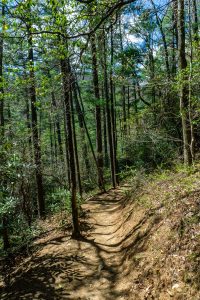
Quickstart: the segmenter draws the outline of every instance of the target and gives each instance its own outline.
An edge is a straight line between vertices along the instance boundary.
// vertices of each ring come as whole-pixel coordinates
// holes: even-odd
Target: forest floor
[[[118,299],[143,300],[147,299],[166,300],[170,299],[181,300],[200,300],[200,191],[199,187],[200,179],[200,173],[197,168],[190,171],[167,172],[147,177],[143,174],[131,180],[126,184],[116,189],[111,189],[106,193],[97,195],[87,200],[83,207],[83,215],[81,219],[81,226],[84,238],[78,241],[70,239],[70,228],[61,231],[54,220],[43,225],[50,230],[35,241],[30,255],[25,258],[10,273],[6,273],[4,280],[0,284],[2,291],[0,299],[4,300],[19,299],[40,299],[107,300]]]

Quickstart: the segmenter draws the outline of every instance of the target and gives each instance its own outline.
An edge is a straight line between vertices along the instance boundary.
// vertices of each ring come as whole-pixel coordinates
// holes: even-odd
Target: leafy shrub
[[[68,190],[58,187],[60,188],[55,189],[55,191],[50,194],[47,200],[47,206],[50,212],[53,213],[59,212],[62,210],[69,212],[71,211],[70,200],[70,193]]]

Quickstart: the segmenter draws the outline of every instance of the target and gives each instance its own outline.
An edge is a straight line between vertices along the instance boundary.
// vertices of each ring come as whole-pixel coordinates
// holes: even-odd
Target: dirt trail
[[[130,259],[129,251],[131,250],[134,255],[140,252],[144,246],[146,238],[153,228],[153,223],[149,223],[149,219],[144,210],[138,208],[137,214],[134,214],[134,218],[130,217],[132,213],[129,206],[125,206],[125,194],[122,187],[102,195],[96,196],[83,205],[83,209],[87,212],[87,217],[85,221],[85,238],[80,241],[70,240],[70,233],[64,233],[53,231],[48,237],[41,239],[37,242],[39,249],[30,257],[23,262],[19,267],[11,276],[9,286],[3,293],[0,299],[49,299],[62,299],[101,300],[118,299],[122,300],[135,298],[130,297],[130,291],[133,284],[133,260]],[[139,228],[142,226],[142,234]]]

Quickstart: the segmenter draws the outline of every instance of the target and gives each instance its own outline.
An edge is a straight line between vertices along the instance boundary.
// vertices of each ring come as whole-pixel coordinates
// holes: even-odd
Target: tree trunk
[[[177,35],[177,17],[176,6],[177,8],[175,1],[173,1],[172,4],[172,65],[171,72],[173,77],[175,77],[177,71],[176,58],[177,44],[178,46]]]
[[[115,165],[116,160],[115,156],[114,145],[112,130],[111,112],[110,105],[111,105],[110,101],[109,92],[108,81],[107,64],[107,60],[106,41],[105,33],[104,31],[103,42],[103,62],[104,82],[105,96],[106,102],[106,106],[107,128],[109,147],[110,160],[111,170],[112,184],[115,189],[116,185],[116,163]]]
[[[95,35],[92,35],[91,40],[92,63],[93,78],[94,92],[97,103],[96,108],[95,106],[96,122],[96,138],[97,154],[98,174],[98,183],[100,190],[104,190],[103,166],[103,151],[102,134],[101,113],[101,108],[99,103],[100,99],[99,85],[98,72],[96,46]]]
[[[61,161],[63,161],[63,147],[62,143],[61,128],[58,114],[57,113],[57,108],[58,110],[56,99],[54,90],[52,82],[52,80],[50,72],[48,72],[49,80],[50,78],[50,83],[52,88],[51,93],[51,97],[52,101],[53,111],[55,115],[55,123],[56,131],[57,141],[59,149],[59,153]],[[55,113],[56,111],[56,115]]]
[[[114,95],[115,89],[114,91],[113,74],[114,56],[114,52],[113,33],[113,25],[111,25],[111,46],[110,44],[111,49],[110,74],[110,95],[111,113],[111,120],[112,134],[113,146],[113,150],[115,169],[116,177],[116,181],[119,185],[119,180],[117,175],[118,171],[117,151],[117,135],[116,122],[115,103]]]
[[[75,118],[74,115],[74,108],[72,98],[72,88],[73,82],[70,87],[70,102],[72,118],[72,127],[73,135],[74,151],[75,159],[77,174],[77,180],[79,189],[79,193],[82,198],[82,189],[81,178],[80,167],[78,153],[77,141],[76,134]],[[72,74],[71,75],[72,77]]]
[[[154,59],[152,46],[151,43],[151,35],[149,34],[147,43],[148,49],[149,66],[150,77],[152,86],[151,90],[152,98],[152,104],[154,104],[155,106],[156,99],[155,82],[154,84],[155,72]],[[154,111],[154,115],[155,113],[155,107],[153,107]]]
[[[196,0],[192,0],[193,16],[193,28],[194,40],[197,42],[199,42],[199,28],[198,17],[197,4]]]
[[[52,165],[54,165],[54,156],[53,145],[53,141],[52,126],[52,120],[50,115],[49,120],[49,130],[50,142],[50,146],[51,160]]]
[[[82,120],[82,121],[84,125],[85,130],[87,138],[88,138],[89,145],[92,153],[93,159],[94,157],[95,164],[97,168],[97,172],[99,172],[97,159],[95,153],[93,146],[92,141],[90,137],[86,122],[85,123],[84,112],[84,108],[81,95],[79,87],[77,81],[76,83],[78,92],[80,100],[80,104],[79,101],[78,97],[77,99],[78,104],[80,111],[80,115],[79,115]],[[99,177],[100,177],[99,173],[98,176]]]
[[[73,86],[74,98],[77,115],[78,117],[78,121],[80,129],[81,138],[83,143],[82,149],[83,153],[83,157],[87,174],[87,177],[90,173],[90,164],[88,156],[88,152],[86,139],[85,135],[84,122],[82,114],[83,114],[81,108],[78,98],[76,83],[75,78],[73,80]]]
[[[125,141],[126,137],[126,133],[127,129],[126,122],[126,90],[124,82],[122,84],[121,90],[122,100],[122,104],[123,120],[122,127],[123,131],[122,132],[122,136]],[[122,25],[121,27],[121,17],[119,17],[119,21],[120,39],[120,49],[123,55],[124,48],[123,45]],[[125,77],[124,74],[125,70],[124,65],[124,59],[122,54],[121,64],[122,64],[122,72],[123,82]]]
[[[34,62],[33,47],[31,31],[31,26],[28,26],[28,49],[29,71],[29,75],[30,83],[29,90],[31,102],[32,134],[33,140],[34,156],[34,160],[36,168],[36,180],[37,186],[38,208],[38,214],[40,218],[44,217],[45,215],[45,205],[44,194],[43,183],[42,172],[41,153],[40,140],[38,130],[38,122],[37,115],[36,100],[37,102],[36,95],[36,85],[35,81]]]
[[[4,137],[4,96],[3,79],[3,56],[4,38],[4,28],[5,24],[4,20],[5,14],[5,7],[6,6],[2,5],[2,11],[1,16],[3,21],[2,24],[2,32],[0,36],[0,131],[0,136]]]
[[[30,102],[29,104],[30,99],[29,90],[27,86],[27,84],[28,80],[27,75],[25,71],[25,85],[26,83],[25,90],[25,103],[26,107],[25,105],[26,115],[26,123],[28,131],[28,137],[29,135],[28,139],[29,149],[31,159],[33,158],[33,154],[32,151],[33,153],[32,145],[31,132],[31,128],[30,111]],[[24,68],[25,70],[25,65]]]
[[[184,9],[184,0],[178,0],[178,34],[179,56],[179,70],[182,74],[182,80],[180,84],[180,111],[182,122],[183,144],[184,157],[184,161],[185,165],[190,165],[192,162],[192,157],[190,149],[191,137],[190,127],[189,108],[189,98],[188,81],[187,83],[188,78],[184,72],[187,66],[186,56],[185,49],[185,30]]]
[[[65,104],[64,105],[64,109],[63,107],[64,113],[64,128],[65,142],[65,146],[66,162],[67,175],[68,187],[70,191],[71,189],[71,178],[70,169],[69,154],[68,143],[69,145],[68,139],[67,128],[66,121]]]
[[[5,24],[4,20],[5,14],[5,7],[6,6],[2,5],[2,15],[1,13],[2,21],[2,33],[0,37],[0,145],[2,145],[4,141],[4,122],[5,124],[4,115],[4,97],[3,78],[3,66],[4,40],[4,28]],[[8,219],[5,213],[2,217],[2,232],[3,244],[3,248],[6,252],[10,246],[8,231]]]
[[[77,189],[76,184],[76,170],[74,152],[74,147],[73,134],[72,123],[71,112],[72,110],[70,98],[71,80],[70,76],[71,76],[69,67],[69,63],[70,62],[65,59],[61,59],[60,62],[63,85],[64,100],[65,108],[66,120],[67,138],[69,154],[69,164],[71,183],[71,206],[72,210],[73,230],[72,237],[74,238],[78,238],[81,236],[80,232],[78,215],[78,210],[76,190]]]
[[[193,125],[194,106],[192,102],[192,82],[193,64],[193,49],[192,30],[192,21],[191,4],[191,0],[188,0],[188,7],[189,25],[189,29],[188,27],[189,32],[189,36],[190,54],[190,60],[189,64],[190,68],[188,82],[189,94],[188,92],[189,104],[189,114],[190,124],[191,136],[190,149],[192,157],[192,161],[194,161],[195,157],[195,132],[197,132],[197,125],[196,127],[194,123]]]

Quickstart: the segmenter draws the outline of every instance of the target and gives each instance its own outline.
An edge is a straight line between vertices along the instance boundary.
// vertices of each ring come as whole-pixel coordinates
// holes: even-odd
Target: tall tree
[[[72,118],[71,114],[72,110],[72,101],[70,100],[72,84],[71,79],[72,81],[72,79],[69,62],[69,58],[65,57],[60,59],[61,70],[63,85],[64,102],[65,106],[66,122],[67,135],[67,139],[69,154],[69,164],[71,184],[71,204],[72,210],[73,230],[72,237],[74,238],[78,238],[82,235],[80,233],[79,220],[78,218],[79,216],[78,212],[77,197],[76,172],[75,158],[74,155],[75,151],[74,146],[73,131],[72,122]]]
[[[97,55],[96,44],[95,35],[91,35],[91,44],[92,62],[93,82],[94,88],[94,92],[96,100],[97,103],[95,107],[96,123],[96,146],[97,150],[98,178],[98,183],[100,190],[104,190],[103,166],[103,153],[102,132],[102,128],[101,113],[100,98],[99,81],[98,74]]]
[[[107,128],[109,147],[110,160],[111,172],[112,184],[115,189],[117,183],[116,180],[116,160],[115,153],[116,155],[114,143],[113,137],[114,139],[113,133],[111,111],[111,105],[109,91],[108,75],[107,60],[107,44],[105,31],[104,29],[103,40],[103,49],[102,53],[103,57],[103,66],[104,86],[104,91],[106,102],[106,112]]]
[[[179,60],[179,70],[181,75],[180,90],[180,110],[182,122],[183,143],[184,161],[185,165],[190,165],[192,162],[192,157],[190,148],[191,138],[190,122],[189,113],[189,98],[188,81],[187,83],[188,78],[186,73],[187,63],[186,57],[185,36],[185,1],[183,0],[178,0],[178,38]]]
[[[1,19],[2,17],[2,32],[0,38],[0,146],[3,146],[4,140],[4,136],[5,132],[4,127],[5,122],[4,117],[4,87],[3,68],[3,63],[4,45],[4,41],[5,21],[4,22],[5,15],[5,6],[6,5],[2,4]],[[4,250],[7,250],[10,246],[9,236],[8,231],[8,217],[6,213],[5,212],[2,216],[2,230],[3,246]],[[2,184],[6,185],[6,181],[5,178],[3,183],[2,181]]]
[[[29,72],[29,90],[31,102],[31,111],[32,131],[32,135],[34,154],[35,169],[36,175],[37,190],[38,208],[38,213],[41,218],[45,216],[45,205],[44,192],[42,172],[41,150],[39,133],[38,130],[38,123],[37,108],[36,85],[34,66],[34,59],[33,46],[32,33],[31,34],[32,29],[31,22],[30,19],[27,25],[28,39],[28,50]],[[30,17],[31,19],[31,10],[29,6]]]

